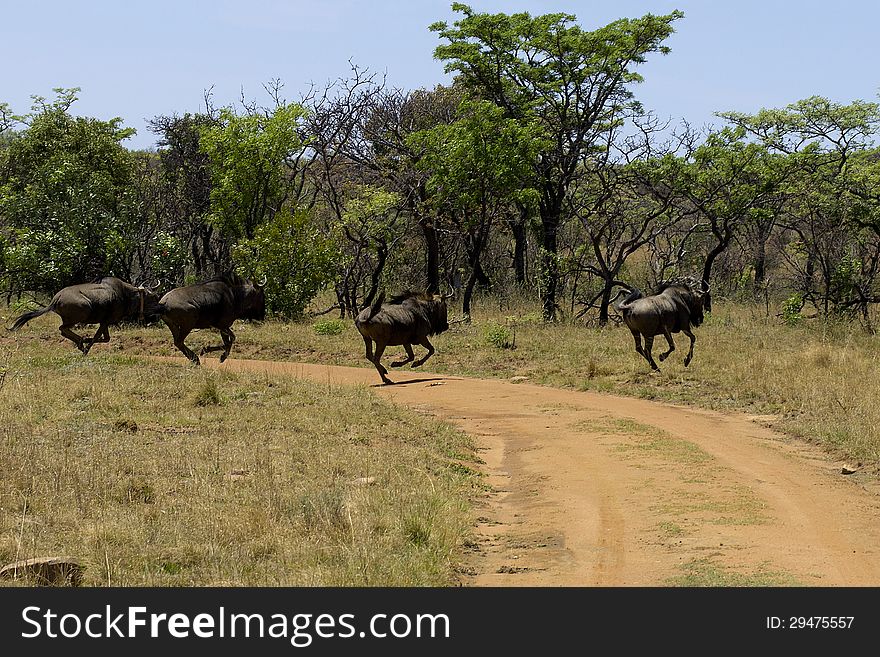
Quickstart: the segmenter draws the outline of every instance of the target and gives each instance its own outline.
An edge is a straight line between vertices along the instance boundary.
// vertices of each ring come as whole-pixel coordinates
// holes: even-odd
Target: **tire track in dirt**
[[[840,464],[828,459],[821,450],[773,432],[747,416],[724,414],[636,399],[525,384],[424,373],[395,372],[396,386],[378,386],[374,369],[266,361],[206,359],[205,367],[276,373],[325,383],[369,385],[382,397],[450,422],[474,437],[491,492],[478,502],[475,524],[476,545],[466,553],[461,582],[476,586],[660,586],[678,582],[687,574],[706,577],[722,572],[721,584],[794,584],[808,586],[875,586],[880,584],[880,497],[876,489],[840,474]]]

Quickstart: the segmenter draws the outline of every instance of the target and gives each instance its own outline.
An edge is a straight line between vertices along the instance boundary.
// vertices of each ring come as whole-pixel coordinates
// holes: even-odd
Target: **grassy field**
[[[469,501],[480,485],[470,439],[446,425],[393,406],[362,387],[338,388],[267,375],[200,371],[187,365],[146,363],[117,349],[138,336],[133,334],[83,358],[65,341],[33,339],[55,330],[49,320],[15,338],[0,337],[0,464],[0,565],[35,556],[71,555],[85,564],[83,584],[105,586],[375,586],[444,586],[456,583],[456,564],[473,522]]]
[[[631,335],[624,327],[590,328],[570,323],[543,325],[535,308],[476,307],[472,325],[459,323],[433,340],[437,353],[423,366],[426,371],[519,380],[552,386],[635,396],[722,410],[732,410],[767,416],[767,421],[781,431],[821,444],[838,456],[875,469],[880,461],[880,342],[854,324],[808,319],[795,326],[784,325],[777,317],[767,317],[762,308],[719,303],[696,333],[695,357],[688,369],[681,364],[687,349],[687,337],[676,335],[678,348],[661,367],[661,373],[652,373],[646,362],[634,352]],[[232,357],[372,367],[363,357],[363,343],[351,320],[341,321],[326,316],[297,323],[269,321],[259,324],[237,323],[234,328],[238,337]],[[179,355],[163,325],[114,331],[112,343],[96,346],[92,353]],[[15,345],[47,340],[72,357],[76,350],[57,333],[57,317],[50,315],[34,321],[14,337]],[[187,343],[198,351],[200,345],[220,342],[214,331],[192,333]],[[386,362],[403,352],[400,348],[388,348]],[[662,338],[655,343],[655,355],[666,347]]]
[[[57,332],[58,318],[51,314],[0,338],[0,463],[0,562],[40,555],[70,553],[87,563],[86,585],[447,585],[454,582],[456,562],[471,526],[469,499],[480,486],[472,443],[450,427],[389,405],[364,388],[336,388],[263,375],[202,371],[187,365],[145,363],[139,355],[178,355],[164,325],[116,328],[109,345],[97,345],[86,360]],[[630,333],[623,327],[589,328],[569,323],[544,325],[533,308],[476,307],[472,325],[459,323],[433,340],[437,351],[424,370],[505,379],[639,397],[761,415],[777,429],[824,446],[835,455],[876,474],[880,460],[880,362],[879,340],[853,325],[812,319],[791,327],[755,308],[719,303],[698,331],[695,357],[689,369],[681,365],[688,341],[679,336],[678,349],[655,374],[633,350]],[[373,367],[363,358],[363,343],[352,323],[324,317],[300,322],[237,323],[233,357]],[[195,332],[187,342],[194,348],[219,341],[214,331]],[[385,352],[389,362],[400,349]]]

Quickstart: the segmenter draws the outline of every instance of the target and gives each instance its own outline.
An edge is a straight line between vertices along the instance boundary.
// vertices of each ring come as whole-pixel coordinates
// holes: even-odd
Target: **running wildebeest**
[[[103,277],[92,282],[68,286],[56,293],[49,305],[42,309],[26,313],[17,318],[10,330],[16,330],[32,319],[52,311],[61,317],[62,323],[59,329],[62,335],[75,343],[85,356],[96,342],[105,343],[110,341],[108,326],[137,317],[139,321],[152,314],[159,297],[155,291],[159,286],[159,282],[152,288],[133,285],[115,277]],[[98,324],[99,328],[92,338],[84,338],[73,331],[72,327],[79,324]]]
[[[691,329],[700,326],[704,318],[704,297],[709,291],[709,285],[692,277],[681,277],[660,283],[655,294],[646,297],[636,287],[631,290],[620,290],[614,300],[626,293],[626,298],[614,306],[622,313],[624,321],[634,337],[636,351],[646,359],[653,370],[660,370],[652,356],[652,348],[655,335],[664,335],[670,348],[659,356],[660,362],[664,361],[676,348],[671,334],[682,332],[690,338],[690,346],[689,351],[684,360],[684,365],[688,366],[693,356],[695,337]],[[642,345],[642,337],[644,337],[644,349]]]
[[[424,356],[411,364],[413,368],[421,366],[435,351],[427,337],[444,332],[449,328],[446,299],[454,295],[444,295],[407,291],[393,297],[389,302],[384,303],[384,293],[380,294],[369,308],[362,310],[355,320],[355,325],[365,341],[367,359],[374,364],[385,384],[393,383],[387,376],[387,370],[381,363],[381,358],[386,347],[390,345],[402,345],[406,352],[406,359],[390,363],[392,367],[402,366],[415,358],[411,345],[418,344],[429,350]]]
[[[171,330],[175,346],[196,365],[200,364],[200,358],[183,343],[193,329],[212,328],[219,330],[224,345],[204,347],[200,354],[223,350],[219,362],[224,362],[228,357],[235,339],[231,326],[237,319],[252,320],[263,320],[265,316],[265,297],[264,290],[265,280],[259,283],[244,279],[234,273],[227,273],[204,282],[174,289],[165,294],[158,303],[157,313]]]

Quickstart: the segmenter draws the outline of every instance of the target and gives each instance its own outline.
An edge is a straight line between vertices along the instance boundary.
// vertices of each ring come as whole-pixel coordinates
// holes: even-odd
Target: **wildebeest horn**
[[[256,284],[259,287],[265,287],[266,284],[268,279],[266,275],[264,275],[261,280],[261,281]]]
[[[145,288],[148,290],[152,292],[154,292],[159,289],[162,283],[162,279],[157,279],[155,285]]]

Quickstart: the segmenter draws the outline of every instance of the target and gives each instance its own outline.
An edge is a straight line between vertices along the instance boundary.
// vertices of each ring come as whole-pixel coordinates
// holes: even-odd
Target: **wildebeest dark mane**
[[[203,281],[205,283],[222,282],[232,287],[240,287],[246,284],[248,282],[234,271],[228,271],[216,275],[211,278]]]
[[[399,305],[410,299],[430,300],[434,297],[428,293],[409,290],[405,290],[393,296],[386,303],[394,305]]]

